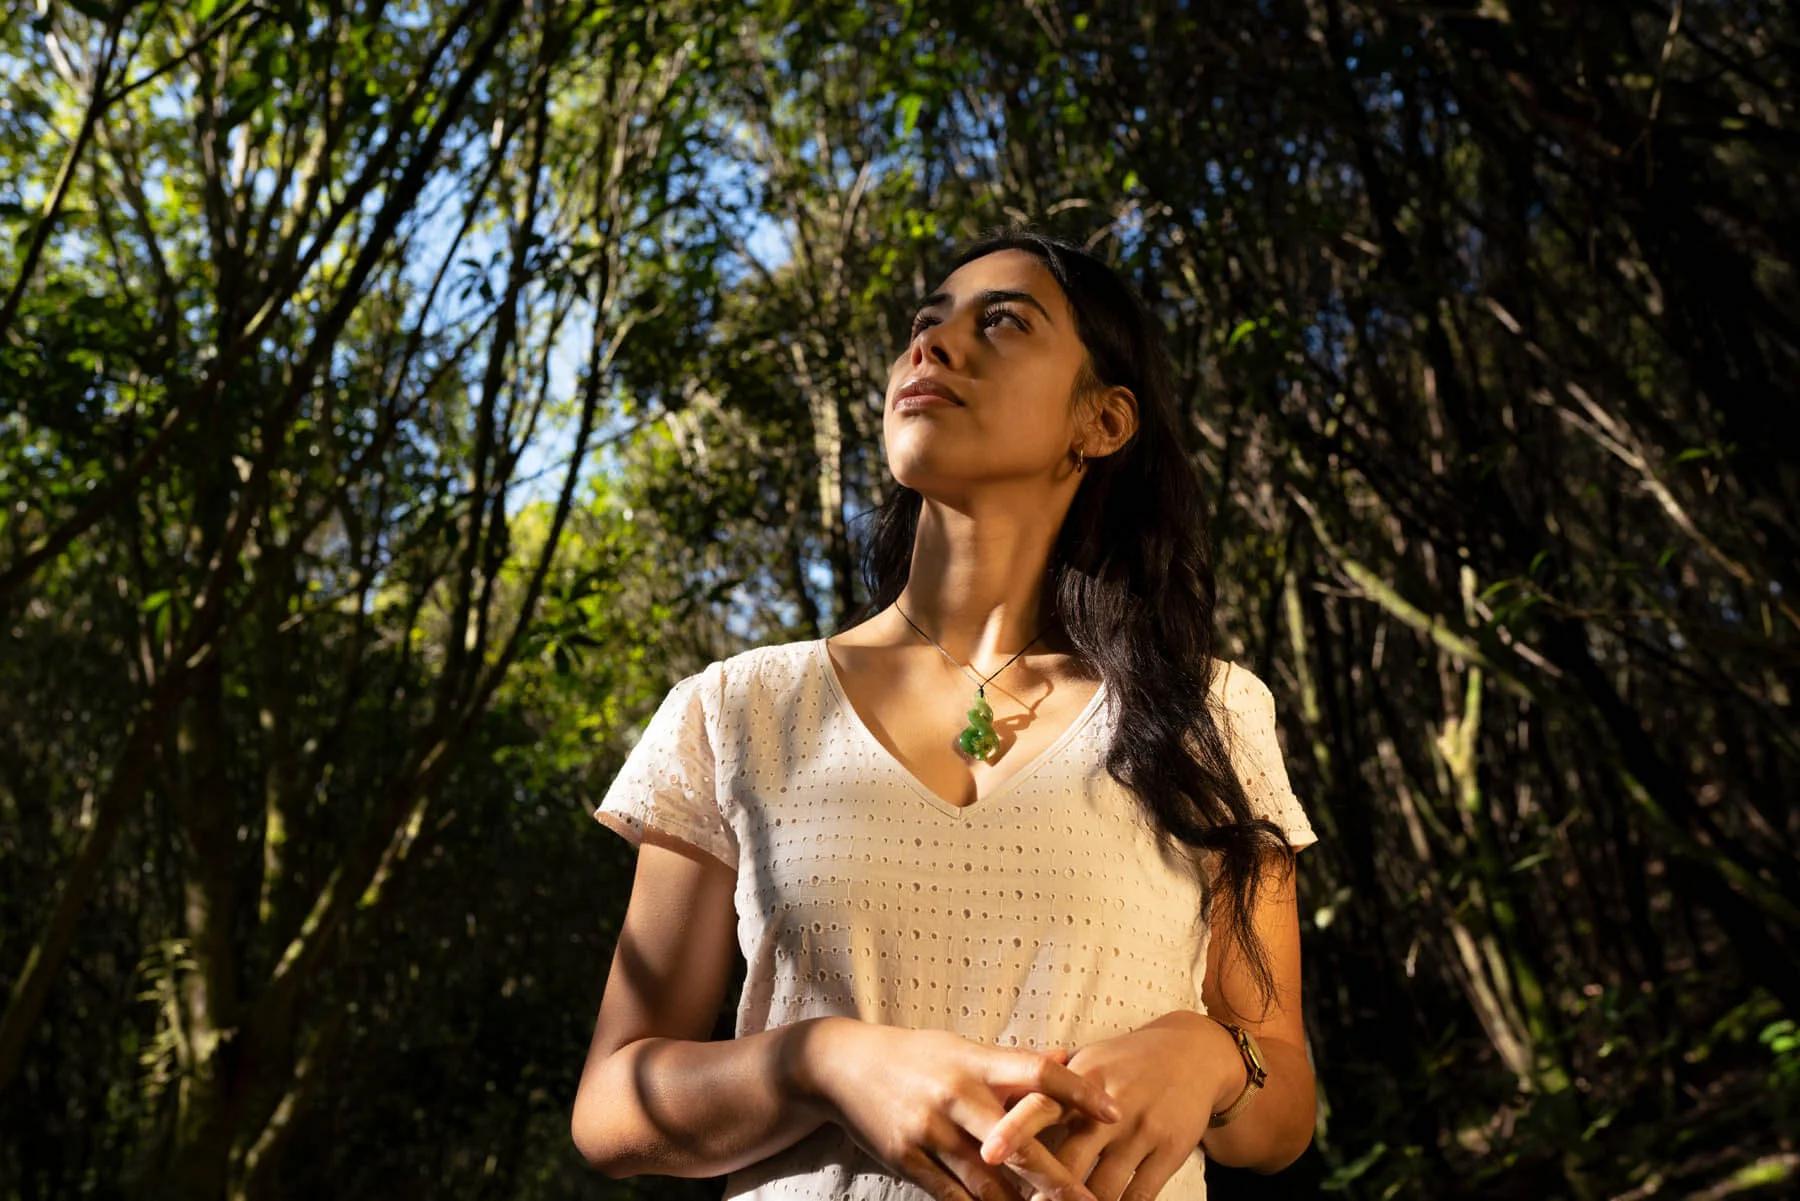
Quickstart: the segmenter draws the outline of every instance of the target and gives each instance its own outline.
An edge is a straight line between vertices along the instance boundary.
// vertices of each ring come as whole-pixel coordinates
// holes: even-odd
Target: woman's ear
[[[1138,425],[1137,399],[1130,389],[1122,385],[1116,385],[1106,390],[1100,404],[1098,420],[1107,437],[1107,448],[1109,453],[1129,442]]]

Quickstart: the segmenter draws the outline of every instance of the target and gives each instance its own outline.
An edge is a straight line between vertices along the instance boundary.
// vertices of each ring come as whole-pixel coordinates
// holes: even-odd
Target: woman
[[[1312,1137],[1315,1096],[1302,1030],[1293,852],[1316,840],[1284,773],[1270,690],[1248,669],[1212,657],[1214,591],[1201,486],[1181,446],[1166,356],[1151,317],[1112,270],[1069,243],[1014,229],[969,246],[921,308],[887,381],[883,440],[896,486],[878,510],[863,566],[871,601],[838,635],[741,651],[675,683],[594,814],[640,848],[633,891],[573,1114],[573,1136],[589,1162],[611,1175],[728,1176],[726,1198],[1204,1198],[1206,1157],[1271,1172],[1296,1159]],[[734,931],[747,968],[733,1040],[707,1041],[728,984]]]

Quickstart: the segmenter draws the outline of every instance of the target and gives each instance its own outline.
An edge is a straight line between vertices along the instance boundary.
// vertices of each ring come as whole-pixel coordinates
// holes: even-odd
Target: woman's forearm
[[[613,1179],[649,1174],[688,1178],[718,1177],[786,1149],[828,1120],[830,1112],[813,1085],[813,1055],[820,1024],[842,1019],[810,1019],[729,1040],[699,1041],[654,1037],[631,1042],[611,1055],[575,1101],[571,1134],[586,1162]]]
[[[1272,1174],[1294,1162],[1311,1142],[1316,1118],[1316,1081],[1304,1048],[1282,1039],[1258,1037],[1258,1045],[1267,1066],[1267,1080],[1238,1117],[1225,1126],[1210,1129],[1201,1140],[1208,1157],[1226,1165]]]
[[[1279,1171],[1297,1159],[1311,1142],[1316,1118],[1316,1081],[1305,1049],[1272,1035],[1257,1035],[1257,1044],[1267,1067],[1267,1080],[1237,1117],[1225,1126],[1209,1128],[1200,1140],[1208,1158],[1224,1165],[1268,1173]],[[1195,1074],[1196,1087],[1223,1090],[1217,1108],[1228,1107],[1240,1093],[1248,1073],[1233,1037],[1219,1020],[1194,1010],[1174,1010],[1161,1015],[1146,1025],[1192,1027],[1213,1044]]]

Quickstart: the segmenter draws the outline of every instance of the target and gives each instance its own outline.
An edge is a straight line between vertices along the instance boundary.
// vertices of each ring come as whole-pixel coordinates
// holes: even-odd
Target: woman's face
[[[1085,355],[1066,296],[1039,258],[1025,251],[1008,249],[989,254],[958,267],[915,312],[911,342],[890,368],[884,412],[884,434],[890,471],[901,484],[935,495],[960,483],[1063,479],[1074,465],[1069,449],[1080,440],[1069,398]],[[928,405],[909,411],[898,406],[903,389],[920,378],[950,391],[961,403]]]

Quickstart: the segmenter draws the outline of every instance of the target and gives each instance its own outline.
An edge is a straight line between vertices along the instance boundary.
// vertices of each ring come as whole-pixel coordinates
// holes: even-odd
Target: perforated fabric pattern
[[[1283,828],[1290,846],[1298,851],[1318,841],[1303,808],[1292,790],[1278,738],[1274,698],[1266,683],[1250,671],[1232,663],[1226,663],[1223,683],[1214,685],[1223,692],[1230,720],[1227,724],[1227,743],[1253,812],[1268,818]]]
[[[719,807],[707,699],[715,713],[724,663],[716,662],[673,685],[645,727],[610,784],[593,816],[638,847],[647,826],[697,847],[735,870],[739,864],[737,842]]]
[[[1208,931],[1200,916],[1201,891],[1190,864],[1160,850],[1137,802],[1104,771],[1103,756],[1116,716],[1104,692],[1044,751],[972,806],[932,798],[855,717],[837,684],[822,639],[743,651],[675,684],[593,815],[636,843],[649,825],[736,865],[737,936],[748,969],[736,1016],[737,1036],[830,1013],[918,1029],[945,1029],[991,1045],[1074,1048],[1124,1032],[1178,1007],[1201,1011]],[[729,1175],[726,1199],[891,1198],[921,1201],[930,1194],[879,1165],[830,1122],[790,1147]],[[1276,820],[1296,848],[1317,841],[1282,764],[1271,693],[1247,668],[1219,664],[1212,685],[1228,716],[1226,742],[1255,811]],[[1205,1198],[1204,1153],[1198,1146],[1159,1195],[1182,1201]]]

